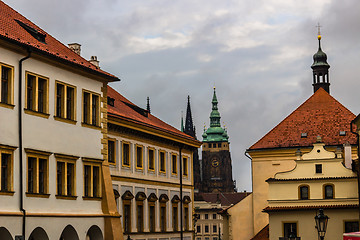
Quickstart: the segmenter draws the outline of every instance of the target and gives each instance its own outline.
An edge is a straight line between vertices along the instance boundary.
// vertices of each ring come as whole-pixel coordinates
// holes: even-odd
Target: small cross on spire
[[[320,37],[321,33],[320,29],[322,26],[320,24],[319,22],[317,26],[314,26],[318,28],[318,34]]]

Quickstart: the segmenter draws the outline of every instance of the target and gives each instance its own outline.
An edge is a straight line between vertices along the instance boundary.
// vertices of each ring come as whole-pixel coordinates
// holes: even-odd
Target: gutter
[[[30,58],[32,50],[31,48],[28,48],[28,55],[25,57],[19,60],[19,77],[18,98],[18,118],[19,136],[18,134],[19,140],[19,157],[20,165],[19,169],[20,179],[20,210],[22,213],[22,238],[25,239],[26,223],[26,211],[24,208],[24,199],[23,172],[23,136],[22,128],[23,130],[22,117],[22,108],[23,110],[22,101],[22,63],[26,60]]]
[[[356,126],[355,122],[358,118],[360,115],[360,113],[355,119],[351,121],[350,125],[350,129],[351,133],[355,134],[357,137],[357,150],[358,160],[357,169],[355,169],[356,173],[357,173],[358,187],[358,198],[359,204],[358,203],[359,219],[360,221],[360,154],[359,137],[359,133],[355,131],[353,131],[352,125],[355,124]],[[357,165],[355,164],[354,164],[355,166]]]

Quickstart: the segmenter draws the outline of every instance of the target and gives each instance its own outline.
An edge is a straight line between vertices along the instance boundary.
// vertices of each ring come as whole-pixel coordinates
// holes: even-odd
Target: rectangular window
[[[136,146],[136,168],[141,169],[143,168],[143,147],[140,146]]]
[[[172,212],[173,220],[172,218],[173,224],[173,231],[178,231],[178,211],[177,202],[175,206],[175,204],[173,204],[173,214]]]
[[[26,76],[27,85],[26,94],[26,109],[29,110],[47,114],[48,112],[48,78],[43,77],[35,74],[29,73],[27,71]]]
[[[138,232],[143,232],[143,224],[144,220],[143,215],[144,217],[143,211],[143,207],[142,202],[141,204],[137,204],[137,228]]]
[[[101,164],[97,163],[86,162],[85,164],[84,162],[84,197],[101,197],[101,192],[100,185],[101,187],[100,180],[100,165]]]
[[[285,238],[288,238],[292,232],[296,237],[297,235],[297,223],[283,223],[284,235]]]
[[[315,164],[316,173],[322,173],[322,164]]]
[[[11,67],[0,63],[1,71],[1,80],[0,89],[1,89],[0,93],[0,97],[1,103],[9,104],[13,104],[13,68]]]
[[[217,225],[213,225],[213,233],[216,233],[217,231]]]
[[[122,165],[125,166],[130,167],[130,144],[128,143],[123,143],[122,146],[122,158],[123,156]]]
[[[161,204],[160,207],[160,230],[163,232],[167,231],[166,230],[166,204]]]
[[[149,147],[148,152],[148,166],[149,170],[155,170],[155,153],[154,149],[150,149]]]
[[[123,224],[124,232],[126,233],[130,233],[131,231],[131,204],[130,200],[124,200],[123,203]]]
[[[184,206],[184,225],[185,231],[188,231],[189,229],[189,209],[187,204],[185,205]]]
[[[205,220],[206,219],[210,218],[208,216],[208,214],[205,214],[204,218],[205,216]]]
[[[198,224],[196,230],[197,228],[196,232],[198,233],[201,233],[201,226],[199,225]]]
[[[166,170],[166,165],[165,152],[161,151],[159,153],[159,158],[160,172],[164,172],[165,174]]]
[[[213,219],[216,219],[217,218],[217,214],[213,214]]]
[[[345,221],[345,233],[354,232],[358,232],[359,230],[359,221]]]
[[[48,156],[51,154],[42,152],[36,153],[35,151],[26,149],[24,150],[28,153],[27,160],[27,193],[34,194],[48,194]]]
[[[177,174],[177,155],[173,154],[171,155],[172,159],[172,174]]]
[[[60,82],[59,83],[57,80],[55,90],[56,88],[56,99],[55,116],[57,117],[66,119],[71,120],[75,120],[75,97],[76,87]]]
[[[183,157],[183,175],[186,176],[188,175],[188,158],[187,157]]]
[[[109,139],[108,142],[108,162],[111,164],[116,164],[116,140],[112,139]]]
[[[100,126],[100,96],[99,94],[83,90],[83,123],[90,125],[96,126]]]
[[[150,232],[155,232],[155,205],[153,204],[151,205],[149,205],[149,226]]]
[[[13,155],[12,150],[4,150],[0,149],[0,159],[1,169],[0,176],[1,182],[0,191],[3,192],[11,192],[13,187],[12,184],[13,174],[12,161]]]
[[[57,157],[57,195],[60,196],[75,196],[75,165],[76,167],[75,160],[78,158],[70,157],[69,158],[63,157],[59,157],[55,154]]]
[[[209,226],[207,225],[205,225],[205,233],[208,233],[209,231]]]

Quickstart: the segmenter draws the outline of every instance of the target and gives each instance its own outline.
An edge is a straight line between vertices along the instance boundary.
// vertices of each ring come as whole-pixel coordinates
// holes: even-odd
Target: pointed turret
[[[228,142],[228,137],[226,132],[224,128],[221,127],[220,118],[221,120],[220,114],[218,110],[218,102],[216,94],[216,89],[214,86],[214,91],[212,101],[212,111],[210,115],[210,126],[205,132],[205,128],[204,131],[203,138],[203,142]]]
[[[195,128],[194,128],[192,116],[190,102],[190,96],[188,96],[187,109],[185,120],[185,124],[184,133],[185,133],[195,138],[196,138]]]
[[[329,70],[330,66],[327,62],[327,57],[326,53],[323,52],[321,48],[321,37],[320,32],[319,30],[318,39],[319,45],[317,53],[314,54],[313,58],[314,62],[311,67],[313,70],[313,81],[314,93],[320,88],[322,88],[329,93],[330,93],[329,85],[330,87],[328,68]]]

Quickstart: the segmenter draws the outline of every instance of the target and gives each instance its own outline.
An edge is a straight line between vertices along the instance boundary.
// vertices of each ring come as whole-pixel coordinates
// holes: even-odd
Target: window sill
[[[100,197],[93,197],[83,196],[83,198],[82,196],[83,200],[89,200],[96,201],[100,201],[103,199]]]
[[[11,191],[0,191],[0,195],[4,195],[13,196],[15,192]]]
[[[87,123],[82,122],[81,125],[84,127],[90,128],[98,130],[101,130],[101,127],[96,125],[92,125]]]
[[[77,121],[71,119],[61,118],[63,117],[54,116],[54,118],[55,120],[71,124],[76,125]]]
[[[10,104],[6,103],[0,102],[0,106],[3,107],[11,109],[14,109],[15,105]]]
[[[32,115],[45,118],[48,119],[50,115],[50,114],[38,112],[33,110],[27,109],[25,107],[24,112],[27,114]]]
[[[56,199],[72,200],[76,200],[77,198],[77,196],[72,196],[60,195],[56,195]]]
[[[35,193],[32,193],[26,192],[26,196],[28,197],[32,197],[45,198],[49,198],[50,196],[50,194]]]

